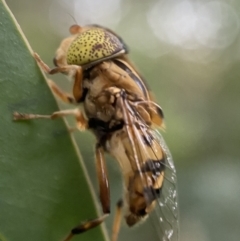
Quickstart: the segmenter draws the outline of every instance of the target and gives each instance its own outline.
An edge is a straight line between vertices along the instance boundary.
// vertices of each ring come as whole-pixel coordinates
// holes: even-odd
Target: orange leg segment
[[[43,61],[37,53],[34,53],[34,57],[44,72],[51,75],[58,73],[62,73],[67,75],[73,78],[74,79],[73,94],[74,98],[78,103],[81,99],[83,91],[82,83],[83,77],[82,69],[81,66],[75,65],[69,65],[58,67],[52,68],[52,69],[46,64]]]

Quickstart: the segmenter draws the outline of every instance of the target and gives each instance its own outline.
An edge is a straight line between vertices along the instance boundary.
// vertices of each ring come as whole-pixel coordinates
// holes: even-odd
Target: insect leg
[[[49,86],[56,96],[64,102],[66,103],[70,103],[75,104],[76,102],[75,98],[68,93],[65,92],[60,89],[52,80],[48,79],[48,82]]]
[[[58,73],[62,73],[74,78],[73,93],[73,95],[76,101],[79,102],[82,96],[83,91],[82,84],[83,75],[81,66],[74,65],[58,66],[54,68],[51,69],[48,65],[43,62],[43,61],[37,53],[34,53],[34,57],[42,69],[48,74],[52,75]]]
[[[104,215],[99,218],[94,219],[90,220],[87,221],[79,225],[72,229],[70,233],[63,241],[70,241],[74,235],[83,233],[84,232],[88,231],[88,230],[93,228],[101,224],[105,219],[108,215],[109,214],[106,214]]]
[[[100,195],[100,199],[102,207],[103,213],[110,213],[110,192],[108,178],[107,172],[104,155],[104,151],[100,144],[97,144],[96,149],[96,168],[99,185]]]
[[[121,224],[122,214],[123,200],[121,199],[117,202],[116,207],[116,211],[113,224],[112,230],[112,234],[111,241],[117,241],[118,236]]]
[[[88,125],[86,120],[81,110],[77,109],[73,109],[69,110],[65,110],[53,112],[51,115],[45,115],[33,114],[29,114],[14,112],[13,115],[13,120],[16,121],[23,120],[42,119],[55,119],[61,117],[69,116],[70,115],[75,116],[77,123],[77,128],[82,131],[86,129]]]
[[[72,229],[70,233],[64,240],[65,241],[69,241],[74,235],[82,233],[97,226],[101,224],[109,214],[110,212],[110,193],[107,174],[106,169],[104,154],[104,151],[100,144],[96,144],[96,165],[97,175],[99,183],[100,193],[100,199],[102,207],[103,212],[104,214],[100,217],[95,219],[89,220],[79,225]]]

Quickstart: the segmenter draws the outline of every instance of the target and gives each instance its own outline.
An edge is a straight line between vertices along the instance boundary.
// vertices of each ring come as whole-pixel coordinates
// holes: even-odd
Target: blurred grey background
[[[147,80],[165,114],[166,131],[163,135],[172,153],[177,171],[178,181],[180,220],[180,231],[181,241],[240,241],[240,147],[240,50],[240,2],[236,0],[211,1],[207,0],[152,0],[146,1],[128,0],[41,0],[6,0],[18,21],[33,49],[38,52],[44,61],[51,66],[55,51],[62,39],[68,35],[69,26],[76,23],[80,25],[95,23],[111,28],[124,38],[131,51],[131,57],[142,74]],[[94,139],[90,133],[77,133],[77,140],[84,159],[94,158],[93,147]],[[109,162],[113,200],[117,200],[121,194],[120,174],[116,162]],[[88,161],[87,165],[89,172],[94,171],[94,162]],[[66,79],[56,75],[55,79],[62,84],[67,83]],[[111,226],[111,218],[107,225]],[[96,180],[92,179],[95,186]]]

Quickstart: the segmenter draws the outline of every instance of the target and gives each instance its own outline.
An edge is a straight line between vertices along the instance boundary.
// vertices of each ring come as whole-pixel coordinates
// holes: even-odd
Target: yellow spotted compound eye
[[[67,54],[67,63],[71,65],[71,64],[82,65],[92,65],[98,62],[115,57],[125,52],[123,44],[116,36],[109,32],[103,29],[97,28],[93,28],[85,31],[77,36],[73,41],[68,49]]]

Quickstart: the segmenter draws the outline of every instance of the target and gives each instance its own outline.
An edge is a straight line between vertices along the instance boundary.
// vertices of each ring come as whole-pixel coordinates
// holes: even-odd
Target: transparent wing
[[[163,184],[162,191],[160,195],[157,199],[157,204],[155,211],[152,216],[157,215],[154,217],[149,218],[157,218],[159,222],[160,227],[160,235],[162,235],[162,241],[177,241],[179,238],[179,215],[178,211],[177,188],[177,184],[176,171],[171,154],[165,142],[160,133],[156,130],[151,130],[152,135],[153,135],[161,146],[164,151],[166,156],[165,161],[164,181]]]
[[[179,237],[178,211],[177,192],[177,184],[176,171],[171,154],[166,144],[159,131],[147,125],[140,114],[136,110],[134,107],[135,103],[131,106],[130,102],[125,100],[124,103],[128,113],[128,125],[131,126],[131,131],[128,130],[129,136],[132,140],[133,148],[135,150],[134,160],[139,168],[139,172],[143,171],[141,167],[152,161],[152,166],[154,166],[154,162],[159,159],[164,170],[160,175],[164,176],[163,182],[160,191],[156,190],[154,194],[156,201],[156,205],[154,209],[150,214],[150,218],[161,241],[178,241]],[[162,159],[162,152],[164,155],[164,159]],[[154,169],[153,171],[153,177],[154,175]]]

